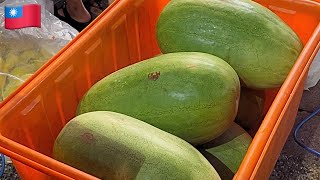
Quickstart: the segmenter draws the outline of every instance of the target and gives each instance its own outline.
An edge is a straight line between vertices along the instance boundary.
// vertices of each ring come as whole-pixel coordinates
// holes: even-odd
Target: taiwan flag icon
[[[29,27],[41,27],[41,6],[38,4],[28,4],[26,5],[17,6],[11,7],[5,6],[5,28],[8,29],[17,29]]]

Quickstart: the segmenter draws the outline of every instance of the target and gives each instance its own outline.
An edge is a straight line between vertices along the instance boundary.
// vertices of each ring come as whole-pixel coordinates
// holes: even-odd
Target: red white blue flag
[[[8,29],[17,29],[29,27],[41,27],[41,6],[38,4],[26,4],[28,5],[14,6],[5,6],[5,28]]]

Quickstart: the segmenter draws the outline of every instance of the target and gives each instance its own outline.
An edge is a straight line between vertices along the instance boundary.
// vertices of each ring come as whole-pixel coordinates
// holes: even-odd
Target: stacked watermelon
[[[231,179],[236,172],[252,140],[250,135],[244,129],[253,125],[256,118],[246,122],[246,118],[251,117],[244,111],[252,111],[256,107],[256,116],[260,116],[263,101],[251,91],[280,87],[294,64],[302,48],[302,44],[297,36],[280,18],[264,7],[252,1],[246,0],[171,0],[163,10],[158,21],[156,35],[162,54],[119,70],[105,77],[88,90],[80,102],[77,111],[77,116],[66,125],[57,138],[54,149],[54,158],[103,179]],[[237,116],[242,120],[235,124]]]

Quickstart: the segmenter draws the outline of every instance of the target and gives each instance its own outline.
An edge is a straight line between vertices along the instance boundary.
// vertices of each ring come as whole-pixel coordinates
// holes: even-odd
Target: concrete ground
[[[290,134],[277,162],[274,170],[270,178],[272,180],[276,180],[280,179],[285,180],[320,180],[320,158],[310,153],[304,149],[295,142],[293,138],[293,133],[296,126],[306,117],[311,113],[320,107],[320,82],[314,87],[309,90],[311,91],[304,91],[298,114],[296,120],[295,126]],[[319,114],[306,123],[301,129],[299,133],[299,139],[306,145],[320,152],[320,112]]]

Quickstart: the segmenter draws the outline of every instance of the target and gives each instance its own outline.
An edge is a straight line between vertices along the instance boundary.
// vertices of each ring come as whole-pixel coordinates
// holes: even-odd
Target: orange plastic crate
[[[106,9],[101,15],[64,48],[0,105],[0,152],[10,157],[22,179],[95,179],[94,177],[57,161],[51,158],[54,140],[65,124],[74,117],[77,105],[83,94],[96,82],[105,76],[128,65],[154,56],[160,53],[155,36],[155,28],[158,16],[169,0],[117,0]],[[265,105],[266,115],[254,138],[252,143],[234,179],[268,179],[280,152],[293,126],[302,94],[305,80],[311,63],[320,45],[320,4],[314,1],[304,0],[255,0],[278,14],[299,35],[305,46],[298,59],[298,60],[280,89],[266,91],[267,101]]]

